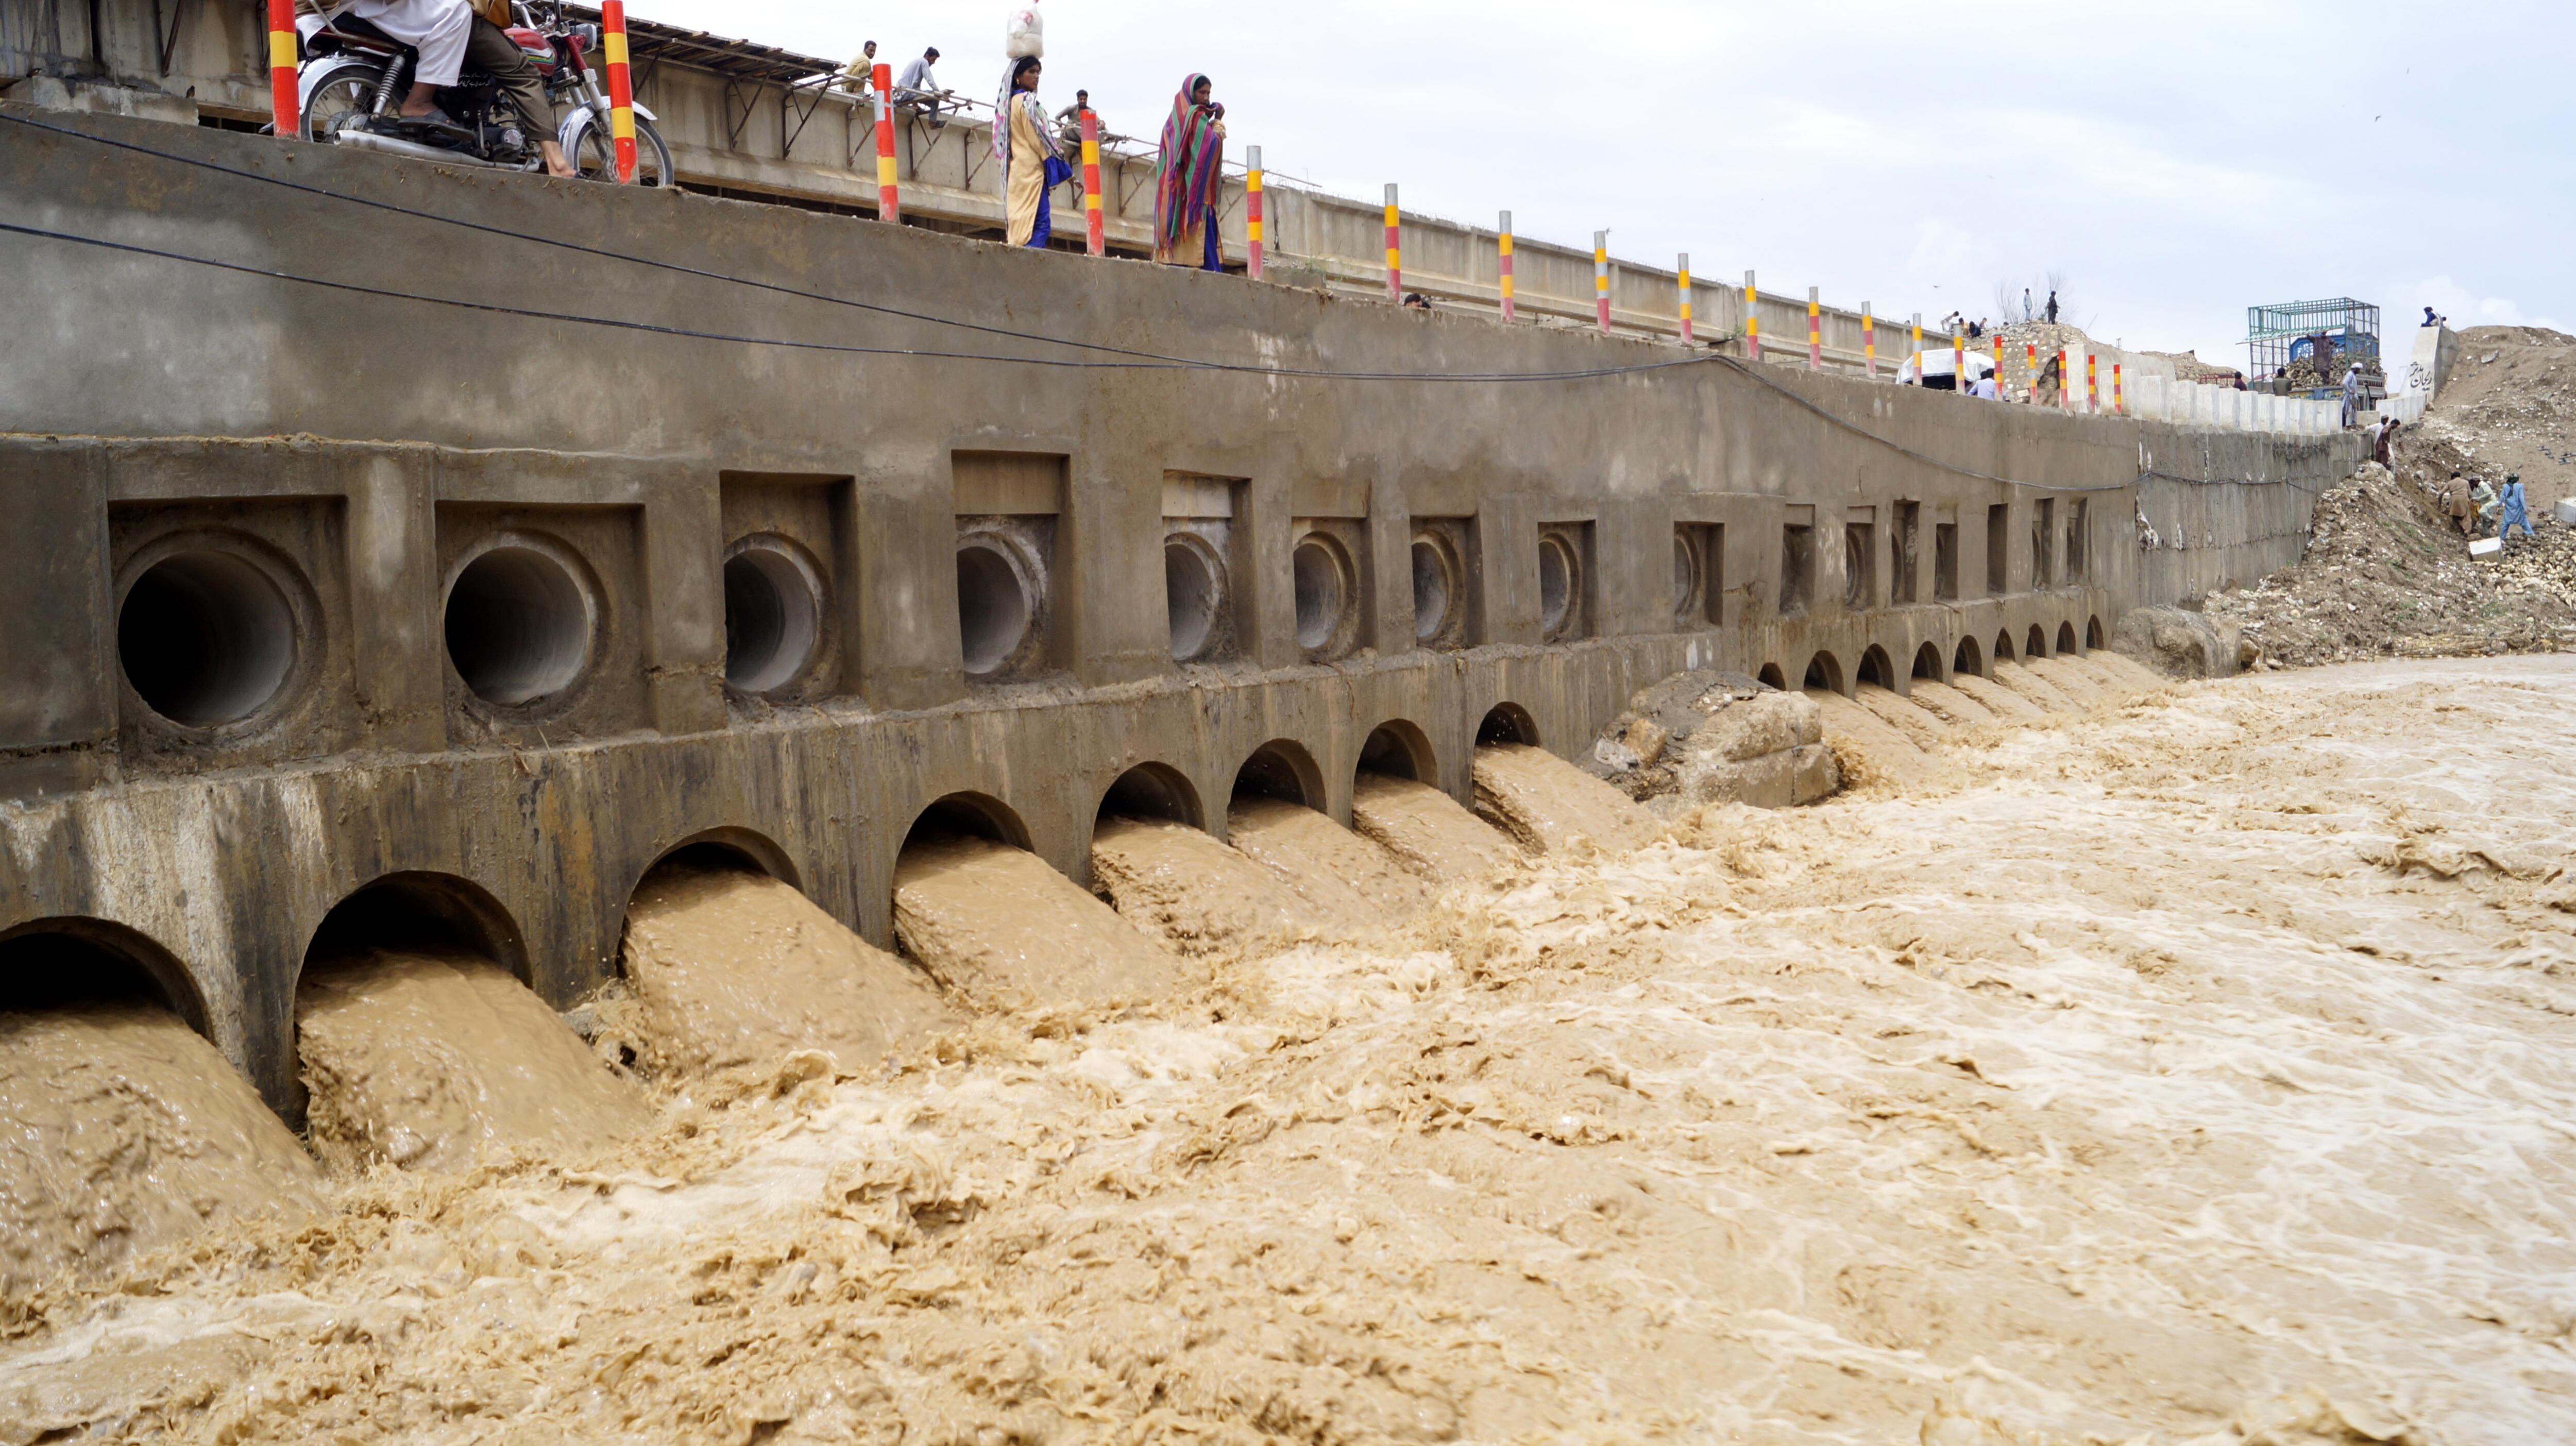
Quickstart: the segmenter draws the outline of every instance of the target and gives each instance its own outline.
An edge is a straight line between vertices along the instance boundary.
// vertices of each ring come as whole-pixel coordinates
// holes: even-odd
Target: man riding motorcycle
[[[324,20],[352,18],[366,21],[394,41],[412,47],[418,56],[414,82],[399,107],[400,118],[453,130],[461,129],[435,104],[437,91],[456,84],[467,65],[494,77],[527,134],[536,138],[548,175],[565,178],[577,175],[555,138],[554,110],[533,65],[506,32],[468,0],[318,0],[312,11]],[[507,0],[483,0],[483,4],[507,16]]]

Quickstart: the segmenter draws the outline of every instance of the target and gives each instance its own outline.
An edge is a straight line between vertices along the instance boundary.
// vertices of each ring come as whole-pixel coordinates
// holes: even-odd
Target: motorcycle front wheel
[[[571,119],[561,140],[567,158],[582,179],[615,182],[616,174],[613,141],[603,118],[584,108]],[[668,148],[652,122],[639,115],[635,118],[637,161],[633,184],[645,187],[672,187],[677,181]]]
[[[383,69],[381,64],[347,58],[328,59],[306,75],[303,86],[304,138],[313,143],[328,144],[335,142],[337,132],[343,124],[370,114]]]

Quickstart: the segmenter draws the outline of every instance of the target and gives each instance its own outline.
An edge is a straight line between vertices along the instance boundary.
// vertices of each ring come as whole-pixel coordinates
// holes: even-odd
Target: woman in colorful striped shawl
[[[1224,137],[1223,107],[1211,101],[1212,82],[1202,74],[1187,76],[1160,139],[1156,205],[1155,261],[1167,264],[1196,265],[1212,271],[1221,269],[1215,210],[1221,195],[1221,166]]]

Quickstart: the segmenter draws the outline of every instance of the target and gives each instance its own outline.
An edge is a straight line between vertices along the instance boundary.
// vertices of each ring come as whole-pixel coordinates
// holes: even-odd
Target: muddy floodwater
[[[1555,847],[1566,819],[1636,827],[1595,792],[1556,798],[1537,759],[1478,765],[1479,799],[1516,810],[1532,848],[1373,935],[1275,928],[1299,896],[1213,899],[1344,841],[1306,827],[1254,862],[1149,824],[1107,831],[1094,869],[1147,935],[1212,972],[1144,1007],[966,1013],[870,1069],[747,1066],[655,1088],[656,1121],[600,1162],[300,1181],[309,1210],[232,1215],[183,1247],[138,1242],[105,1276],[11,1289],[0,1324],[0,1442],[145,1438],[203,1442],[1601,1442],[2521,1446],[2576,1438],[2576,658],[2376,664],[2137,693],[2065,667],[1941,689],[1938,730],[1855,703],[1882,746],[1919,752],[1820,806],[1689,813],[1636,849]],[[1396,840],[1422,795],[1380,788],[1361,831]]]

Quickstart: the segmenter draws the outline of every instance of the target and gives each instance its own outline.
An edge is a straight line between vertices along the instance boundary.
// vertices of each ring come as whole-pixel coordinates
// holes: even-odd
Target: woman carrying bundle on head
[[[1213,271],[1221,269],[1216,215],[1220,197],[1224,107],[1211,101],[1212,82],[1202,74],[1187,76],[1161,136],[1158,166],[1154,260],[1165,264],[1194,265]]]
[[[1043,66],[1036,56],[1023,56],[1009,62],[997,106],[993,135],[993,156],[1004,164],[1007,235],[1010,245],[1045,248],[1051,236],[1051,190],[1071,176],[1071,166],[1059,155],[1046,112],[1036,96]]]

